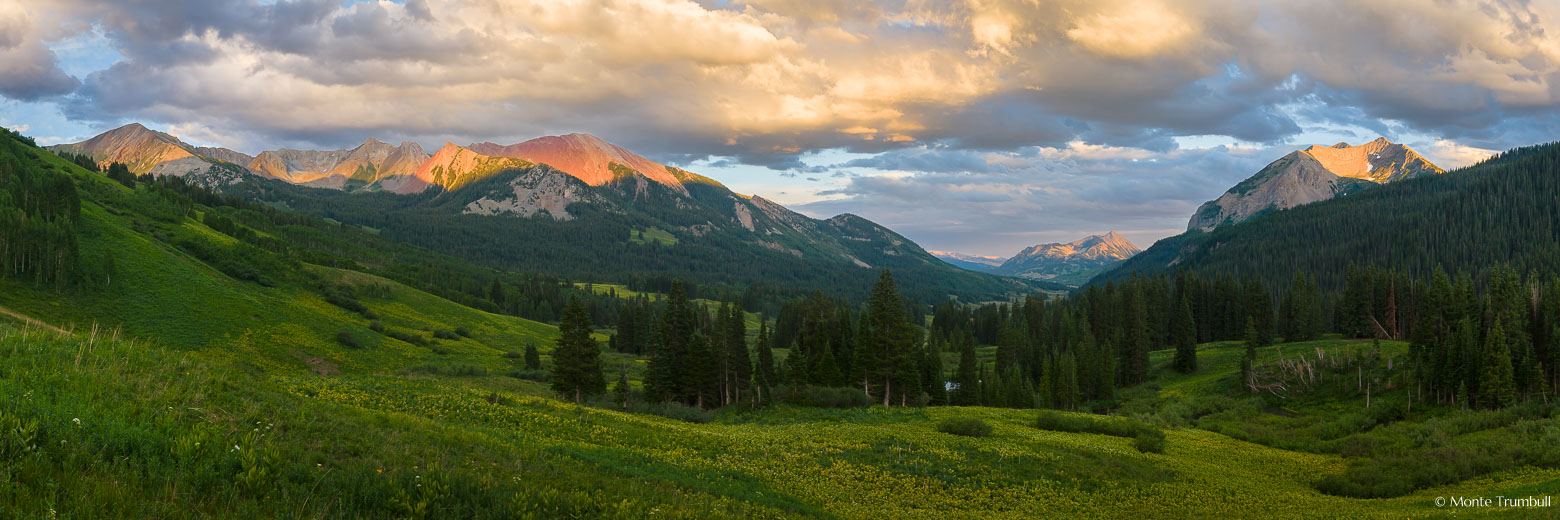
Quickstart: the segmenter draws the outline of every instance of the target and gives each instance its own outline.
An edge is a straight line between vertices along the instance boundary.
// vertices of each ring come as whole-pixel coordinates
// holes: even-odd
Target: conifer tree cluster
[[[78,258],[74,223],[79,220],[81,204],[75,186],[67,176],[48,171],[54,165],[37,161],[38,154],[49,153],[30,146],[9,130],[4,130],[7,134],[0,138],[0,276],[21,276],[36,282],[67,282],[76,271]]]

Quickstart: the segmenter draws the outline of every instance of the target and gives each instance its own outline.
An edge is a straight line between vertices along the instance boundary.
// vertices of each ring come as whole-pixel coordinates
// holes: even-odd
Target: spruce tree
[[[540,370],[542,366],[540,356],[537,348],[534,343],[528,343],[524,355],[524,363],[527,370]]]
[[[735,303],[728,311],[725,328],[727,353],[725,357],[729,366],[727,377],[732,390],[728,398],[728,404],[740,402],[745,394],[751,390],[749,383],[752,377],[752,363],[746,340],[746,332],[744,314],[740,303]]]
[[[844,382],[844,377],[841,373],[833,348],[832,342],[826,342],[823,346],[823,350],[811,372],[813,381],[820,386],[829,387],[835,387],[842,386]]]
[[[871,342],[875,365],[870,371],[870,380],[882,383],[883,405],[888,406],[896,395],[901,396],[901,403],[912,379],[911,355],[914,348],[914,339],[905,318],[904,306],[889,270],[884,269],[873,288],[867,310],[872,333]]]
[[[923,364],[923,391],[927,393],[930,399],[928,404],[934,406],[944,406],[950,403],[947,389],[946,380],[941,353],[937,347],[929,344],[924,353],[925,360]]]
[[[616,401],[620,403],[624,410],[628,410],[630,393],[630,384],[626,375],[626,365],[620,369],[620,378],[616,381],[612,390]]]
[[[1077,409],[1079,390],[1077,374],[1077,366],[1074,354],[1070,352],[1063,352],[1051,372],[1054,382],[1051,403],[1051,407],[1066,410],[1073,410]]]
[[[872,326],[870,321],[871,315],[866,312],[859,314],[857,330],[854,335],[852,370],[849,375],[851,385],[860,385],[863,393],[870,395],[871,384],[874,376],[876,364]]]
[[[1478,398],[1482,406],[1493,409],[1501,408],[1515,403],[1515,391],[1513,370],[1509,348],[1502,322],[1497,318],[1485,340],[1483,372],[1480,380]]]
[[[758,351],[758,359],[754,377],[761,378],[763,382],[772,385],[776,382],[776,368],[770,343],[770,332],[766,321],[761,317],[760,321],[761,325],[756,341],[755,347]],[[770,398],[766,393],[765,398]]]
[[[1183,373],[1191,373],[1197,371],[1197,328],[1188,299],[1183,295],[1177,310],[1173,332],[1176,348],[1173,365],[1177,370]]]
[[[583,396],[594,395],[604,392],[606,388],[601,365],[599,344],[591,337],[591,324],[585,309],[578,298],[572,298],[567,306],[559,327],[560,336],[553,354],[553,374],[552,389],[559,394],[573,397],[577,404],[581,402]]]
[[[977,359],[972,339],[961,339],[959,344],[960,352],[960,360],[955,380],[955,386],[950,396],[950,403],[956,406],[974,406],[979,404],[979,376],[977,372]]]
[[[704,334],[696,332],[689,341],[683,358],[685,362],[682,373],[681,387],[685,393],[684,398],[688,404],[701,408],[718,406],[719,370],[708,339]]]
[[[1126,329],[1124,335],[1122,374],[1122,381],[1127,387],[1145,382],[1148,374],[1148,357],[1150,333],[1147,321],[1146,298],[1141,288],[1134,285],[1128,292]]]
[[[1242,389],[1250,390],[1256,357],[1256,350],[1261,344],[1261,336],[1255,325],[1254,321],[1248,318],[1244,340],[1245,352],[1241,366],[1240,380],[1237,386]]]
[[[688,393],[681,383],[688,378],[683,373],[682,357],[695,328],[694,316],[681,280],[673,280],[667,296],[667,308],[652,334],[658,341],[652,353],[645,380],[646,393],[650,400],[659,402],[684,398]]]

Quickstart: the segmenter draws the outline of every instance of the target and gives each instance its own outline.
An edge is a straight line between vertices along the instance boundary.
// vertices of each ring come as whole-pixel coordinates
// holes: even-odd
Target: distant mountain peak
[[[1002,265],[1006,258],[998,256],[979,255],[937,250],[927,250],[929,254],[953,265],[970,270],[981,271],[989,271]]]
[[[1375,185],[1427,175],[1437,175],[1445,172],[1405,145],[1394,143],[1384,137],[1380,137],[1358,146],[1340,143],[1330,146],[1315,145],[1290,153],[1269,164],[1260,171],[1230,189],[1217,199],[1203,204],[1191,218],[1188,224],[1188,230],[1210,230],[1220,225],[1242,221],[1267,212],[1286,209],[1354,192]]]
[[[1109,266],[1136,255],[1141,250],[1120,234],[1110,231],[1103,235],[1091,235],[1069,243],[1049,243],[1027,247],[991,272],[1039,279],[1051,280],[1072,285],[1080,285]]]
[[[559,136],[545,136],[511,145],[499,145],[488,142],[474,144],[469,148],[479,153],[492,156],[516,158],[547,165],[571,175],[592,186],[598,186],[616,180],[621,174],[612,166],[616,164],[637,172],[645,178],[682,191],[682,182],[664,165],[657,163],[593,135],[582,133],[572,133]]]
[[[1105,259],[1121,260],[1136,254],[1141,250],[1122,236],[1113,231],[1103,235],[1091,235],[1069,243],[1052,243],[1035,245],[1020,251],[1009,263],[1024,257],[1041,257],[1057,259],[1086,259],[1090,260]]]
[[[447,141],[443,146],[417,168],[411,175],[428,185],[438,185],[450,191],[502,170],[530,166],[530,162],[520,159],[485,155]],[[418,191],[422,187],[418,187],[410,191]]]

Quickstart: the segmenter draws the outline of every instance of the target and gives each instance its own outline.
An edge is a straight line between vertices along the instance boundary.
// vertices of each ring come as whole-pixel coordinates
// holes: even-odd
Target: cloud
[[[802,205],[799,210],[819,217],[851,211],[878,221],[923,244],[970,253],[1009,255],[1027,246],[1048,242],[1067,242],[1091,234],[1119,231],[1143,247],[1158,239],[1184,230],[1186,218],[1201,204],[1285,153],[1287,149],[1222,147],[1178,150],[1164,154],[1076,143],[1061,149],[1039,147],[1004,153],[973,154],[966,151],[938,149],[908,149],[888,152],[866,160],[854,160],[838,166],[861,169],[841,186],[821,193],[827,199]]]
[[[44,44],[42,37],[32,18],[23,6],[13,1],[0,1],[0,94],[16,100],[30,101],[67,94],[76,89],[80,83],[78,79],[67,74],[59,67],[55,54]]]
[[[1461,144],[1447,139],[1438,139],[1425,149],[1423,154],[1433,163],[1448,170],[1470,165],[1488,158],[1499,152],[1498,150],[1485,149]]]
[[[343,2],[336,0],[66,0],[12,3],[0,21],[0,94],[20,99],[56,98],[67,117],[104,126],[134,119],[176,126],[249,153],[278,146],[332,148],[355,145],[367,136],[424,142],[517,141],[545,134],[588,131],[665,162],[758,165],[798,179],[817,178],[842,185],[812,209],[850,211],[919,229],[956,242],[1004,217],[1023,224],[1014,237],[1066,239],[1089,226],[1173,232],[1196,205],[1261,167],[1261,154],[1232,149],[1182,150],[1178,138],[1214,135],[1274,151],[1292,149],[1298,136],[1318,133],[1420,135],[1432,160],[1457,165],[1487,151],[1551,140],[1560,128],[1560,3],[1507,0],[1256,1],[1242,0],[880,0],[434,0]],[[100,31],[124,60],[79,79],[61,72],[46,44],[85,30]],[[915,224],[910,195],[938,203],[936,225]],[[805,160],[823,149],[869,155],[823,168]],[[957,217],[953,208],[986,213]]]
[[[584,130],[683,161],[718,155],[783,170],[795,168],[802,153],[831,147],[872,154],[931,143],[980,151],[1029,146],[1063,147],[1072,142],[1169,152],[1177,135],[1223,135],[1248,142],[1277,143],[1303,132],[1293,115],[1278,108],[1308,100],[1357,112],[1356,118],[1385,119],[1494,146],[1501,122],[1515,117],[1544,126],[1555,104],[1556,24],[1560,10],[1551,5],[1393,0],[1366,5],[1330,0],[1302,4],[1229,0],[892,1],[760,0],[697,3],[689,0],[458,1],[370,2],[225,0],[65,0],[28,8],[61,26],[97,25],[125,54],[125,61],[88,76],[66,111],[81,120],[197,122],[256,143],[281,142],[335,146],[357,142],[366,133],[425,140],[520,139],[540,134]],[[74,88],[68,77],[30,74],[55,94]]]

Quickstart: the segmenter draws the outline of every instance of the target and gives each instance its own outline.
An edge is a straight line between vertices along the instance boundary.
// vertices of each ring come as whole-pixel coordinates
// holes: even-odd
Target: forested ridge
[[[1313,274],[1320,287],[1333,292],[1344,287],[1349,264],[1399,270],[1418,278],[1430,276],[1437,267],[1450,272],[1467,272],[1481,280],[1494,266],[1506,265],[1523,272],[1532,271],[1542,275],[1560,274],[1560,149],[1560,142],[1508,150],[1469,167],[1438,175],[1380,185],[1342,197],[1275,212],[1208,232],[1190,232],[1163,240],[1097,278],[1093,283],[1124,280],[1136,274],[1165,274],[1184,269],[1209,277],[1260,278],[1272,287],[1286,284],[1296,271]]]
[[[492,268],[551,274],[578,280],[621,283],[633,289],[666,290],[672,278],[727,291],[783,292],[788,299],[819,288],[836,297],[865,298],[864,284],[881,268],[893,269],[906,294],[926,304],[952,296],[971,301],[1001,299],[1040,288],[1059,289],[1056,284],[999,277],[956,269],[909,245],[909,240],[853,214],[799,224],[808,234],[775,220],[776,234],[752,232],[739,226],[732,204],[739,197],[713,182],[688,182],[686,196],[656,183],[625,177],[601,187],[587,186],[572,177],[537,166],[542,172],[509,170],[452,191],[432,189],[414,195],[333,191],[295,186],[277,181],[253,180],[228,188],[227,192],[248,199],[279,204],[303,213],[373,228],[385,237],[422,246]],[[531,216],[464,214],[467,203],[485,196],[508,197],[510,180],[525,175],[560,175],[595,197],[568,206],[569,219],[556,220],[544,212]],[[675,241],[635,240],[636,235],[654,229],[675,232]],[[760,223],[771,217],[752,211],[747,216]],[[871,267],[852,264],[851,257]]]

